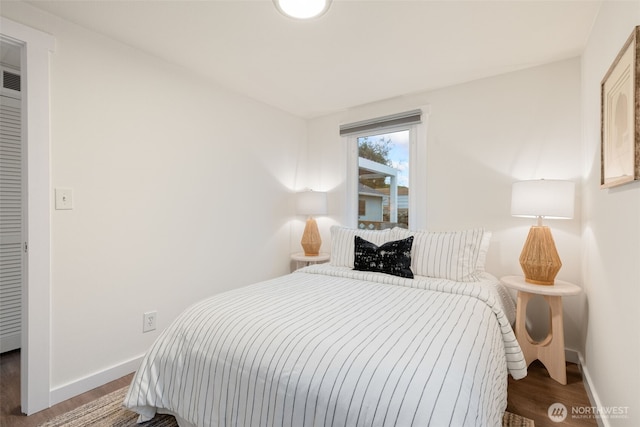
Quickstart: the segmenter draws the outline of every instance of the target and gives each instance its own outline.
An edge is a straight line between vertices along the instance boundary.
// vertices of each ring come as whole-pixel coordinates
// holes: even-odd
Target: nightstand
[[[327,263],[330,259],[330,254],[326,253],[321,253],[316,256],[307,256],[302,252],[298,253],[291,254],[291,258],[295,263],[295,270],[308,265],[314,264]]]
[[[537,359],[543,363],[552,378],[561,384],[566,385],[566,371],[564,341],[562,297],[580,294],[582,290],[578,285],[556,279],[554,285],[542,285],[530,284],[521,276],[507,276],[500,279],[504,285],[518,291],[515,332],[516,336],[524,355],[527,366]],[[546,300],[550,309],[550,327],[547,337],[539,342],[534,341],[530,336],[526,328],[526,314],[528,302],[536,295],[540,295]]]

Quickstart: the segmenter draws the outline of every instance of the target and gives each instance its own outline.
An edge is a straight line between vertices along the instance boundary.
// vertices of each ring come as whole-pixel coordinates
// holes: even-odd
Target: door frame
[[[55,50],[55,40],[53,36],[7,19],[0,16],[1,37],[22,46],[21,58],[23,129],[26,152],[26,177],[27,181],[26,222],[28,250],[26,256],[26,275],[23,288],[21,370],[21,411],[28,415],[50,407],[50,352],[51,236],[50,117],[49,55]]]

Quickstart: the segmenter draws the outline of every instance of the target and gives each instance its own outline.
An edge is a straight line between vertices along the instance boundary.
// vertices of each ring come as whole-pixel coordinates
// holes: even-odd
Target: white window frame
[[[427,136],[428,120],[430,112],[430,106],[424,106],[420,108],[422,112],[421,122],[416,124],[384,127],[359,133],[350,134],[343,137],[347,151],[347,161],[348,166],[346,184],[346,209],[347,221],[346,226],[356,228],[358,223],[358,138],[373,135],[408,130],[410,134],[409,171],[410,192],[409,197],[409,230],[427,229]]]

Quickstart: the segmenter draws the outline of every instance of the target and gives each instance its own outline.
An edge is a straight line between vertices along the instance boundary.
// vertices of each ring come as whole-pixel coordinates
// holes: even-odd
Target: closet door
[[[25,250],[23,232],[23,156],[21,132],[21,100],[1,95],[0,100],[0,353],[20,348],[21,344],[22,289],[24,274],[24,260]]]

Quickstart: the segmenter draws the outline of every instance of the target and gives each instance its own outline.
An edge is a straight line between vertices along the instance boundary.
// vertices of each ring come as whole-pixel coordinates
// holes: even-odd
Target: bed
[[[514,317],[514,301],[496,279],[482,269],[489,235],[481,229],[447,233],[410,232],[398,229],[370,232],[333,227],[331,261],[327,264],[310,266],[287,275],[213,296],[189,307],[163,332],[148,351],[132,381],[123,405],[139,414],[139,422],[150,420],[158,413],[173,414],[181,427],[280,426],[499,426],[506,407],[507,374],[517,379],[526,376],[526,364],[511,327]],[[355,269],[363,253],[356,236],[369,244],[374,256],[387,256],[392,242],[411,241],[410,260],[403,260],[414,277],[385,273],[378,268],[389,261],[370,263],[370,252],[364,259],[375,268]]]

